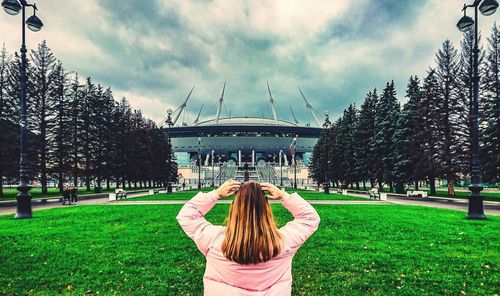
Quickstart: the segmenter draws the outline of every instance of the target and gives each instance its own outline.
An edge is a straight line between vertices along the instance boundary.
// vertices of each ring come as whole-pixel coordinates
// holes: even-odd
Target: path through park
[[[389,196],[386,201],[372,201],[326,200],[308,200],[312,204],[325,204],[336,205],[345,204],[360,205],[364,204],[377,205],[389,205],[393,204],[406,205],[412,205],[466,211],[468,210],[468,201],[464,200],[440,198],[416,199],[409,199]],[[68,207],[86,205],[157,205],[184,204],[186,200],[165,200],[135,201],[131,200],[125,201],[110,201],[106,198],[81,199],[77,205],[63,205],[56,199],[50,200],[44,203],[38,202],[33,202],[33,211],[55,208]],[[500,202],[484,201],[485,215],[491,215],[500,216]],[[4,207],[0,206],[0,215],[9,214],[13,214],[17,211],[15,205],[11,205]],[[348,193],[350,195],[367,198],[367,195],[354,193]],[[144,193],[130,193],[130,197],[145,195]],[[231,201],[222,199],[217,203],[226,204],[231,203]]]

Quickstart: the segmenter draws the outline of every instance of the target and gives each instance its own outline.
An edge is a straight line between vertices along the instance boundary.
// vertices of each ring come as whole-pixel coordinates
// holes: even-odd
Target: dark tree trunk
[[[63,191],[63,182],[64,184],[63,178],[63,174],[61,171],[59,174],[59,183],[58,181],[59,192],[62,193]]]
[[[433,178],[429,178],[430,196],[431,195],[436,195],[435,179]]]
[[[3,197],[4,196],[3,189],[3,172],[0,168],[0,197]]]
[[[85,176],[85,180],[86,190],[89,191],[90,191],[90,177],[88,173],[87,172]]]

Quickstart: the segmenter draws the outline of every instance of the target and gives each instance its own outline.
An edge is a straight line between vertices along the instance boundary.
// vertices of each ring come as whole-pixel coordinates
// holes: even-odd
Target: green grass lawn
[[[465,221],[463,212],[422,207],[389,205],[315,205],[322,219],[319,229],[296,254],[293,264],[293,295],[428,295],[492,295],[500,293],[500,238],[500,219],[491,215],[487,221]],[[28,220],[14,220],[11,215],[0,216],[0,295],[52,295],[56,294],[79,295],[112,295],[116,294],[151,295],[202,295],[202,278],[206,261],[194,244],[182,231],[175,219],[181,205],[131,205],[127,206],[85,206],[36,211],[35,218]],[[229,205],[217,205],[207,216],[208,220],[218,224],[223,223]],[[291,219],[291,215],[280,205],[272,205],[278,225],[282,225]]]
[[[344,195],[333,193],[327,195],[321,192],[312,191],[308,190],[287,188],[287,192],[291,193],[293,192],[297,192],[304,198],[310,200],[361,200],[365,201],[370,199],[368,199],[354,196]],[[123,200],[124,201],[139,201],[156,200],[189,200],[200,190],[194,189],[190,190],[175,192],[170,195],[164,194],[164,193],[152,195],[148,195],[130,198]],[[203,188],[202,191],[207,192],[212,190],[216,187],[211,187],[207,188]]]
[[[62,196],[58,188],[49,187],[47,194],[42,194],[41,188],[32,188],[29,192],[33,199],[44,198],[57,197]],[[14,188],[4,188],[4,197],[0,197],[0,201],[15,200],[19,192]],[[86,187],[78,187],[78,195],[94,194],[94,190],[92,187],[90,191],[86,191]],[[110,193],[114,192],[115,188],[111,188],[110,190],[106,190],[104,186],[101,193]],[[141,190],[139,189],[131,189],[131,191],[136,190]]]
[[[484,198],[484,200],[491,201],[499,201],[500,203],[500,192],[499,192],[482,191],[481,194]],[[456,195],[450,198],[467,199],[468,199],[470,195],[470,191],[459,191],[455,190]],[[441,188],[437,188],[436,190],[436,194],[432,196],[445,197],[449,197],[448,192],[446,188],[442,189]],[[430,196],[430,190],[425,188],[423,188],[419,190],[426,191]],[[390,190],[387,188],[385,188],[381,191],[384,192],[390,193]],[[371,189],[369,188],[371,187],[367,186],[367,190]],[[362,186],[359,190],[363,190]],[[348,190],[352,189],[349,186]],[[358,190],[356,189],[354,187],[354,190]]]

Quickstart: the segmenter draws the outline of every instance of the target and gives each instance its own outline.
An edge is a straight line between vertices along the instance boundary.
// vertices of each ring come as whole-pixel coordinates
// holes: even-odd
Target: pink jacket
[[[225,226],[213,225],[203,217],[211,209],[219,198],[215,190],[208,193],[199,193],[183,206],[177,217],[178,222],[189,237],[194,240],[198,248],[206,257],[206,270],[203,278],[204,286],[204,294],[209,296],[242,295],[275,296],[291,295],[292,274],[291,270],[292,258],[302,244],[315,232],[319,225],[320,217],[312,206],[296,193],[290,194],[286,193],[281,201],[284,207],[290,211],[295,219],[279,229],[284,239],[284,247],[279,255],[266,262],[252,265],[241,265],[226,258],[221,251],[221,247],[225,232]]]

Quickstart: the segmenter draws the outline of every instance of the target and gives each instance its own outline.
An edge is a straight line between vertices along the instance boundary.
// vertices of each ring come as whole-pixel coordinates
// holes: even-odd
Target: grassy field
[[[500,201],[500,192],[482,191],[481,194],[484,198],[484,200],[491,201]],[[456,195],[455,196],[450,198],[468,199],[470,195],[470,191],[459,191],[455,190]],[[437,188],[436,190],[436,194],[432,196],[445,197],[449,197],[448,192],[446,188],[442,189],[441,188]],[[387,188],[385,188],[381,191],[384,192],[390,193],[390,190]],[[430,196],[430,190],[425,188],[420,189],[420,190],[428,192]],[[367,186],[367,190],[371,189],[369,188],[371,187]],[[363,190],[362,186],[359,190]],[[348,190],[352,189],[349,186]],[[355,187],[354,188],[356,191]]]
[[[293,263],[293,295],[492,295],[500,293],[500,255],[500,219],[491,215],[487,221],[466,221],[462,212],[421,207],[386,205],[315,205],[322,219],[319,229],[297,253]],[[32,220],[13,220],[11,215],[0,216],[0,295],[52,295],[56,294],[77,295],[111,295],[118,294],[147,295],[202,295],[202,278],[206,261],[194,244],[182,231],[175,219],[181,206],[130,205],[126,206],[85,206],[38,211]],[[207,216],[208,220],[218,224],[223,223],[229,205],[217,205]],[[278,225],[283,225],[292,217],[281,205],[272,205]]]
[[[344,195],[333,193],[327,195],[321,192],[297,189],[287,188],[286,191],[290,193],[294,192],[298,192],[303,198],[310,200],[361,200],[365,201],[370,199],[368,199],[354,196]],[[178,192],[168,195],[163,193],[152,195],[148,195],[130,198],[123,200],[124,201],[131,201],[162,200],[189,200],[200,190],[196,189],[183,191]],[[207,188],[203,188],[202,191],[207,192],[212,190],[216,187],[211,187]]]
[[[30,194],[33,199],[44,198],[57,197],[62,196],[58,188],[54,188],[50,187],[52,188],[48,188],[48,193],[43,195],[40,188],[34,188],[30,190]],[[17,189],[13,188],[4,188],[4,197],[0,197],[0,201],[15,200],[18,193]],[[90,191],[86,191],[86,187],[79,187],[78,192],[79,195],[94,194],[94,190],[92,187]],[[104,186],[101,192],[105,193],[109,193],[114,192],[115,188],[111,188],[110,190],[106,190]],[[131,189],[131,191],[136,190],[141,190],[139,189]]]

